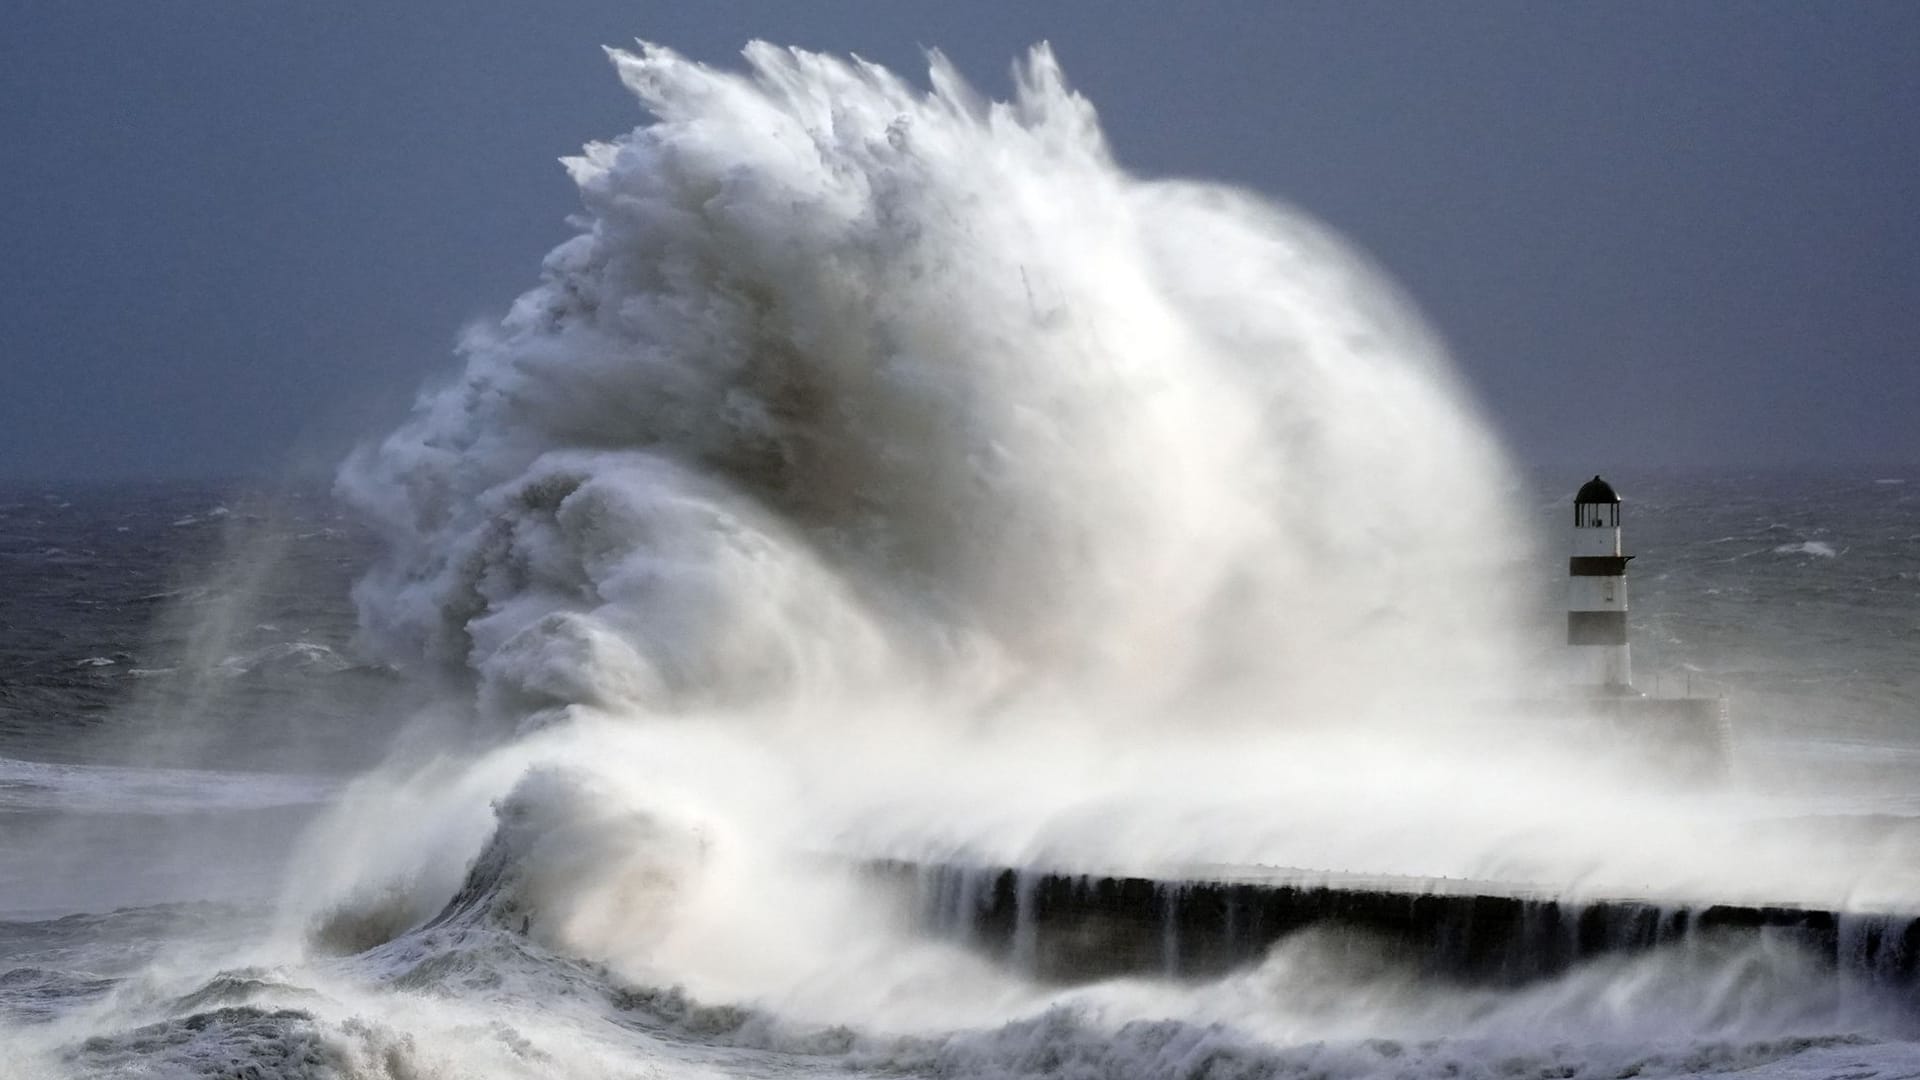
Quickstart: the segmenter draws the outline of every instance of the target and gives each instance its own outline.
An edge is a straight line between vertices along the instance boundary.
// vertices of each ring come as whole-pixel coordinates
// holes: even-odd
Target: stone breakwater
[[[1783,905],[1657,902],[1629,899],[1570,900],[1483,882],[1433,882],[1387,877],[1272,874],[1258,881],[1242,875],[1176,880],[879,860],[867,866],[869,873],[906,891],[923,926],[997,957],[1042,979],[1067,982],[1133,974],[1202,978],[1256,962],[1280,938],[1313,926],[1346,935],[1354,950],[1386,953],[1415,963],[1423,972],[1478,983],[1511,985],[1552,975],[1590,957],[1667,945],[1697,944],[1732,935],[1756,935],[1821,956],[1839,976],[1899,987],[1913,984],[1920,951],[1920,915],[1851,913]]]

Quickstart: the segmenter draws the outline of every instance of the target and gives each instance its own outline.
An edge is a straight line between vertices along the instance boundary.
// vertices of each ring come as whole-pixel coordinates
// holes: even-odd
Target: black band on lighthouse
[[[1623,645],[1627,643],[1626,624],[1626,611],[1568,611],[1568,645]]]
[[[1573,556],[1570,560],[1570,575],[1577,577],[1612,576],[1624,576],[1626,564],[1633,556]]]

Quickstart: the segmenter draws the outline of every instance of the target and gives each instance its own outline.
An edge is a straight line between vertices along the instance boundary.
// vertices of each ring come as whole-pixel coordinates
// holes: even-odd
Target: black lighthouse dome
[[[1579,489],[1574,500],[1576,505],[1585,504],[1619,504],[1621,500],[1610,485],[1599,476],[1596,475]]]

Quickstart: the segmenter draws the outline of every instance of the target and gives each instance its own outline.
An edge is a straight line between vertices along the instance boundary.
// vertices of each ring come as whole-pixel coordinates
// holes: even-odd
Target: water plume
[[[1652,904],[1806,895],[1837,908],[1920,896],[1920,829],[1873,819],[1844,830],[1778,803],[1629,788],[1554,743],[1567,724],[1518,736],[1509,701],[1523,681],[1515,563],[1537,565],[1504,460],[1415,314],[1364,261],[1301,213],[1234,189],[1130,176],[1044,46],[1017,65],[1008,101],[985,100],[936,53],[925,90],[870,64],[752,44],[744,72],[715,71],[650,45],[611,58],[653,119],[566,162],[583,207],[534,286],[499,320],[464,334],[459,372],[422,393],[410,420],[345,464],[338,487],[385,542],[356,591],[362,648],[431,699],[384,765],[346,785],[296,852],[270,929],[236,938],[226,913],[199,915],[191,946],[122,982],[74,987],[24,967],[0,983],[89,996],[84,1016],[6,1034],[30,1069],[370,1075],[1005,1075],[1656,1076],[1756,1067],[1852,1074],[1860,1032],[1910,1036],[1911,998],[1767,932],[1660,935],[1640,953],[1592,956],[1571,919],[1531,927],[1577,937],[1512,983],[1463,981],[1368,924],[1289,926],[1227,971],[1180,968],[1179,880],[1259,867],[1549,887],[1570,912],[1628,890]],[[1052,871],[1152,876],[1158,973],[1060,986],[1041,972],[1031,883]],[[977,902],[932,928],[872,860],[942,868],[977,898],[981,867],[1013,866],[1006,963],[987,959]],[[1837,954],[1869,940],[1856,917],[1835,937]],[[1908,1045],[1874,1052],[1911,1073]]]
[[[348,463],[340,487],[384,529],[390,551],[357,592],[369,641],[383,654],[470,679],[496,719],[583,705],[634,715],[833,713],[889,697],[914,700],[910,723],[975,722],[1031,701],[1121,724],[1186,725],[1257,711],[1263,723],[1349,722],[1376,710],[1487,694],[1516,623],[1495,570],[1524,546],[1502,461],[1418,320],[1354,255],[1306,217],[1230,188],[1136,179],[1117,166],[1088,103],[1070,90],[1044,45],[1016,67],[1012,100],[986,103],[935,53],[927,92],[875,66],[754,43],[744,74],[713,71],[653,45],[610,55],[655,122],[566,161],[583,201],[574,236],[547,256],[540,284],[462,341],[463,373],[422,398],[411,421]]]
[[[1541,741],[1500,741],[1479,703],[1520,693],[1523,610],[1512,567],[1535,556],[1504,459],[1415,313],[1356,255],[1303,214],[1231,188],[1129,175],[1044,46],[1016,66],[1010,100],[984,100],[936,53],[925,90],[872,65],[754,43],[743,72],[719,72],[652,45],[610,55],[653,120],[565,163],[583,202],[574,230],[503,318],[464,334],[459,374],[422,394],[408,422],[346,463],[339,488],[383,534],[386,551],[356,589],[365,647],[447,690],[435,742],[360,781],[336,809],[288,894],[289,941],[364,953],[410,986],[448,967],[447,950],[551,950],[638,985],[753,1006],[789,1025],[863,1023],[862,1037],[1062,1017],[1077,1044],[1091,1015],[1222,1017],[1264,1036],[1275,1021],[1223,1001],[1288,978],[1280,1040],[1351,1030],[1311,1010],[1311,971],[1345,947],[1288,938],[1263,968],[1202,993],[1120,986],[1066,999],[915,928],[843,865],[865,857],[1171,875],[1222,863],[1555,883],[1587,896],[1638,885],[1852,888],[1862,869],[1843,852],[1810,864],[1798,840],[1761,844],[1728,807],[1683,796],[1632,800]],[[1486,999],[1492,1015],[1575,1012],[1649,972],[1680,986],[1731,978],[1756,963],[1788,987],[1753,1014],[1760,1029],[1828,1002],[1798,982],[1796,959],[1735,952],[1574,970],[1552,986]],[[1382,1031],[1468,1024],[1414,973],[1389,965],[1343,975],[1357,1000],[1397,994]],[[653,989],[620,999],[677,1013]],[[965,1039],[930,1044],[932,1056],[972,1053]],[[1708,860],[1685,836],[1726,837]]]

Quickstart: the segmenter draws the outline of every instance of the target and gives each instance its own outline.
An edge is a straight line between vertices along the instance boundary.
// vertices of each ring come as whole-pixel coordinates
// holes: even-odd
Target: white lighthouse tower
[[[1629,556],[1621,553],[1621,500],[1609,484],[1597,475],[1581,487],[1575,496],[1571,548],[1568,617],[1568,642],[1572,659],[1572,680],[1575,691],[1598,695],[1629,695],[1633,693],[1626,621],[1628,607],[1625,572]]]

